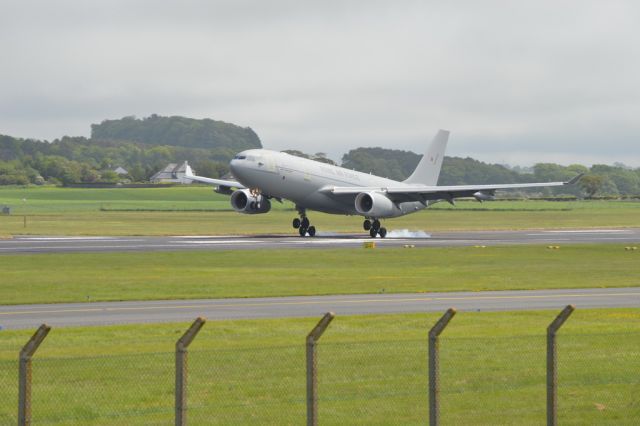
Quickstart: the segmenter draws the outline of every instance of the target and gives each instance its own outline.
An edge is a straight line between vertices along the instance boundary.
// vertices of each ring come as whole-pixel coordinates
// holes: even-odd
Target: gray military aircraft
[[[306,215],[307,209],[333,214],[364,216],[363,228],[373,237],[386,237],[387,231],[380,223],[380,219],[397,217],[424,209],[437,202],[444,201],[454,204],[454,198],[473,197],[479,201],[492,200],[496,190],[521,188],[548,187],[574,184],[580,179],[580,175],[567,182],[479,185],[436,186],[440,172],[450,131],[439,130],[411,176],[402,182],[294,156],[285,153],[263,149],[253,149],[240,152],[230,161],[230,169],[236,180],[214,179],[195,175],[188,165],[184,178],[216,185],[216,192],[230,195],[231,206],[239,213],[252,214],[267,213],[271,207],[271,198],[280,202],[285,198],[295,203],[299,216],[293,219],[293,227],[298,229],[300,236],[315,236],[316,230]]]

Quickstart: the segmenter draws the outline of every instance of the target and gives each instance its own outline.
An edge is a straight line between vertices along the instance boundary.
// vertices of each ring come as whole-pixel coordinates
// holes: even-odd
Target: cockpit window
[[[237,160],[242,160],[246,159],[246,156],[244,155],[237,155],[233,158]]]

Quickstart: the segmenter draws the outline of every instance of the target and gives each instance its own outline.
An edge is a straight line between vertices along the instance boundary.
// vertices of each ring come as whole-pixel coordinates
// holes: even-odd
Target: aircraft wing
[[[572,185],[576,183],[584,174],[580,174],[567,182],[528,183],[516,184],[476,185],[436,186],[417,185],[393,187],[330,187],[323,189],[327,192],[338,195],[343,194],[355,195],[364,192],[374,191],[384,193],[390,198],[395,201],[415,201],[438,200],[444,199],[449,200],[462,197],[470,197],[477,193],[481,193],[485,195],[492,196],[496,190],[515,189]]]
[[[185,178],[195,181],[206,183],[213,185],[226,187],[231,188],[236,188],[241,189],[245,188],[245,186],[236,181],[216,179],[199,176],[194,175],[191,168],[188,164],[185,171]]]

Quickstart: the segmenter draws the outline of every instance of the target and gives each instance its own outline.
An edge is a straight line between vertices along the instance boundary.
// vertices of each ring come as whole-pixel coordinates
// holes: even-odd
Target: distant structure
[[[189,179],[185,179],[185,172],[188,165],[187,161],[186,161],[179,165],[175,163],[170,163],[162,170],[153,175],[150,180],[153,183],[172,183],[189,184],[193,182]]]
[[[113,170],[116,174],[117,174],[121,176],[128,175],[128,171],[122,167],[121,168],[120,166]]]

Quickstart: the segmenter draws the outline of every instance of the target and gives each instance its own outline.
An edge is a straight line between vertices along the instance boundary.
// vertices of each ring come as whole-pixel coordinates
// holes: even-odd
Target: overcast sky
[[[131,114],[142,118],[152,113],[216,119],[254,128],[266,148],[324,152],[336,160],[351,148],[372,145],[420,152],[440,127],[452,131],[447,154],[522,166],[545,161],[583,164],[620,162],[640,167],[640,2],[636,1],[340,1],[266,0],[150,1],[50,1],[0,0],[0,133],[51,140],[66,135],[90,135],[90,124]]]

